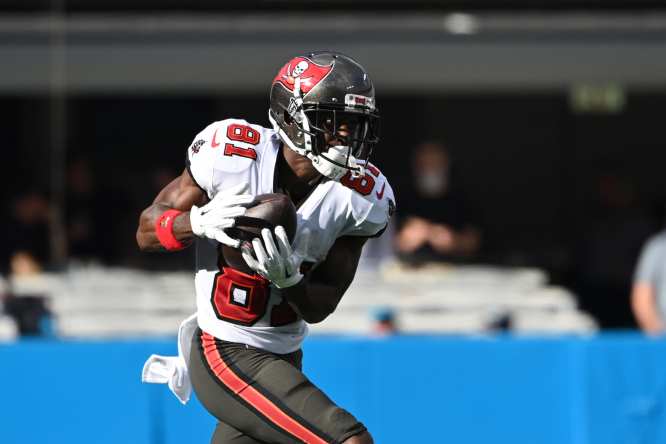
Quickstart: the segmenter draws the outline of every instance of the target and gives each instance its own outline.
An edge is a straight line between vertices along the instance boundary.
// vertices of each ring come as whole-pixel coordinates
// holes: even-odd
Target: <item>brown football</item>
[[[261,239],[261,228],[268,228],[272,230],[279,225],[283,226],[291,243],[295,235],[297,223],[296,209],[289,197],[283,194],[259,194],[249,206],[244,216],[236,218],[236,226],[224,230],[227,234],[236,239],[241,240],[241,245],[247,243],[251,244],[252,239],[257,237]],[[244,273],[252,274],[253,270],[246,264],[242,256],[240,248],[233,248],[222,244],[222,255],[226,265]]]

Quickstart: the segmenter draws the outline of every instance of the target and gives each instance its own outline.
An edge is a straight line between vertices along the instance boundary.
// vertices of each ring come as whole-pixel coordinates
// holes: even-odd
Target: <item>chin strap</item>
[[[316,156],[308,156],[312,161],[314,167],[322,174],[334,180],[340,180],[349,171],[354,178],[364,175],[364,169],[362,165],[357,164],[356,159],[352,156],[348,154],[350,147],[338,145],[329,147],[326,152]]]

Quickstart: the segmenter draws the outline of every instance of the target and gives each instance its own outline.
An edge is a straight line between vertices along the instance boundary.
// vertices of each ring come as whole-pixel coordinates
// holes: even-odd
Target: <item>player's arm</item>
[[[283,290],[283,295],[290,304],[303,318],[307,323],[317,323],[322,321],[335,310],[339,302],[353,280],[357,269],[363,246],[367,238],[347,236],[338,238],[329,251],[327,258],[297,285]]]
[[[654,288],[650,283],[640,282],[636,282],[633,286],[631,296],[631,302],[632,310],[639,326],[645,332],[651,334],[656,334],[663,333],[665,328],[664,322],[660,316],[656,301]]]
[[[253,196],[247,194],[248,183],[241,183],[216,193],[211,201],[204,205],[207,195],[195,182],[187,169],[181,176],[173,181],[160,192],[151,206],[142,211],[136,236],[139,247],[144,251],[171,251],[183,249],[190,244],[194,236],[205,237],[235,248],[239,246],[239,241],[228,236],[224,230],[235,225],[235,218],[244,214],[249,203],[253,200]]]
[[[137,243],[142,251],[168,251],[157,236],[157,221],[170,210],[176,210],[171,213],[173,218],[171,230],[174,238],[185,246],[190,244],[194,236],[190,220],[190,211],[193,205],[203,205],[207,199],[205,194],[193,180],[188,171],[184,170],[182,174],[176,178],[159,192],[152,204],[141,213],[138,229],[136,235]]]

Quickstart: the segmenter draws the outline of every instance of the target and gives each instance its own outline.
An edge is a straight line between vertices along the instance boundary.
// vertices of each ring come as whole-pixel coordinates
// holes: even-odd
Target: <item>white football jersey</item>
[[[246,344],[280,354],[293,352],[299,348],[307,332],[307,325],[282,298],[280,290],[271,286],[264,290],[254,288],[252,279],[247,275],[226,271],[234,275],[225,277],[218,265],[218,242],[200,238],[197,242],[197,260],[195,282],[199,325],[201,329],[222,340]],[[297,246],[305,229],[310,233],[305,262],[321,263],[336,240],[342,236],[373,236],[379,234],[386,226],[395,206],[393,192],[386,178],[373,165],[368,165],[365,177],[353,179],[349,175],[339,182],[329,180],[321,182],[297,209],[297,229],[293,244]],[[211,199],[219,192],[240,183],[249,183],[251,194],[256,195],[276,192],[275,167],[281,143],[276,131],[236,119],[229,119],[212,123],[196,136],[188,151],[187,166],[193,179]]]

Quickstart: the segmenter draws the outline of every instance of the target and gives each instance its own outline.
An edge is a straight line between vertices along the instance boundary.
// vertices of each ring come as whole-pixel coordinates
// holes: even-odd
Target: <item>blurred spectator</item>
[[[22,336],[52,336],[51,323],[52,315],[50,311],[46,306],[45,297],[42,295],[23,295],[21,296],[10,296],[5,301],[5,313],[14,319],[18,329],[18,333]]]
[[[42,267],[39,261],[33,255],[26,251],[15,251],[10,258],[10,272],[12,276],[24,276],[35,275],[41,273]]]
[[[68,243],[68,253],[70,258],[82,260],[100,260],[107,263],[116,261],[123,252],[122,248],[127,244],[126,238],[130,238],[123,229],[123,222],[128,216],[127,210],[128,204],[126,197],[117,186],[112,188],[116,184],[97,181],[90,161],[86,158],[79,158],[69,164],[67,173],[66,224]]]
[[[67,202],[66,219],[68,246],[68,252],[70,257],[82,259],[92,259],[101,251],[107,249],[97,243],[97,239],[101,237],[97,231],[97,218],[95,188],[91,167],[87,159],[78,159],[69,165],[67,173]]]
[[[377,307],[372,314],[373,319],[372,334],[380,336],[386,336],[398,333],[398,329],[395,312],[389,307]]]
[[[49,204],[44,194],[35,190],[28,190],[19,193],[12,204],[8,220],[8,228],[4,234],[5,238],[3,242],[4,248],[2,263],[4,272],[15,272],[28,269],[39,270],[48,263],[50,255],[49,232]]]
[[[474,220],[463,195],[451,185],[451,161],[448,153],[442,144],[428,142],[417,146],[412,159],[412,190],[408,197],[401,199],[399,210],[400,227],[396,240],[396,248],[401,257],[409,261],[418,262],[431,260],[464,261],[473,258],[481,247],[481,233]]]
[[[42,322],[50,316],[45,304],[45,295],[40,292],[23,293],[17,294],[16,283],[23,279],[30,279],[41,274],[44,267],[48,266],[50,252],[49,243],[49,204],[45,196],[37,190],[27,190],[18,195],[12,205],[7,233],[8,237],[4,243],[8,252],[3,259],[5,263],[5,269],[9,277],[7,290],[2,299],[3,311],[15,321],[18,331],[22,335],[36,335],[42,333]]]
[[[604,328],[630,327],[633,321],[627,295],[631,291],[632,275],[642,244],[654,229],[652,217],[638,200],[638,194],[631,178],[609,168],[596,175],[594,200],[589,203],[587,213],[590,218],[588,225],[580,231],[584,236],[580,239],[576,255],[578,279],[576,291],[581,296],[581,307],[593,313]]]
[[[662,334],[666,329],[666,230],[648,240],[641,253],[635,273],[631,295],[631,304],[634,315],[641,330],[649,334]]]

